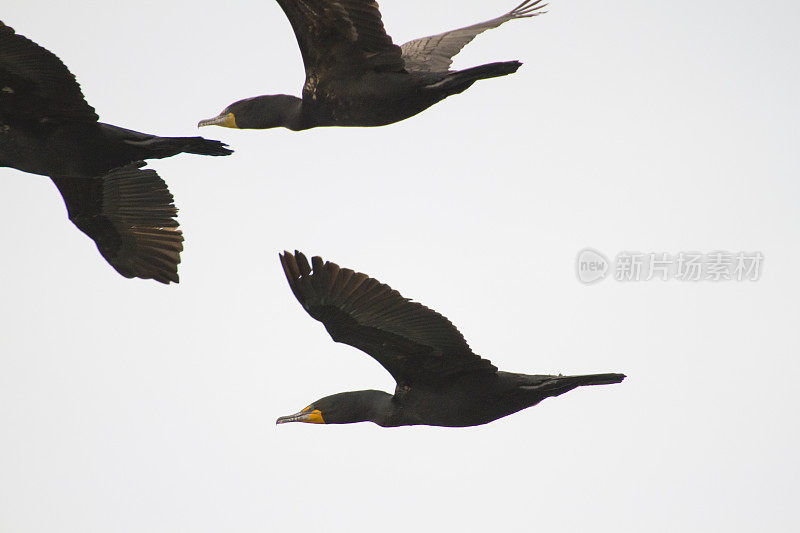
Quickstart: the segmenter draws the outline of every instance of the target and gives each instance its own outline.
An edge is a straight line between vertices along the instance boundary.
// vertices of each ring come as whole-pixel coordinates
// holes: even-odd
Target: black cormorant
[[[200,121],[198,126],[215,125],[234,128],[264,129],[282,127],[297,131],[320,126],[380,126],[400,121],[415,115],[451,95],[461,93],[478,80],[511,74],[522,64],[518,61],[496,62],[458,71],[449,71],[453,56],[480,33],[514,19],[537,16],[542,13],[542,0],[526,0],[510,12],[494,19],[463,28],[414,40],[400,46],[395,45],[385,31],[377,3],[373,0],[277,0],[291,23],[302,54],[306,75],[301,99],[291,95],[266,95],[245,99],[231,104],[216,117]]]
[[[276,423],[297,422],[336,424],[370,421],[381,426],[423,425],[460,427],[484,424],[534,405],[546,398],[560,395],[580,386],[619,383],[626,377],[622,374],[602,374],[575,376],[519,374],[499,371],[491,362],[474,354],[461,334],[448,319],[421,304],[402,297],[398,292],[372,278],[314,256],[310,266],[304,254],[297,252],[280,254],[282,266],[294,295],[310,315],[323,323],[334,341],[351,345],[371,355],[393,376],[397,383],[394,395],[376,390],[345,392],[322,398],[296,414],[279,418]]]
[[[122,276],[152,279],[163,283],[178,282],[177,267],[183,247],[172,196],[163,180],[153,170],[143,169],[145,159],[169,157],[183,152],[215,156],[232,154],[223,143],[198,137],[160,137],[100,123],[94,109],[85,101],[77,81],[58,57],[0,22],[0,166],[51,177],[64,199],[70,219],[82,231],[95,241],[101,254]]]

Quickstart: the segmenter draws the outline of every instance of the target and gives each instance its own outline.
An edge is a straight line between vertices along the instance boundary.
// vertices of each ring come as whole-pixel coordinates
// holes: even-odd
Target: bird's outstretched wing
[[[489,361],[474,354],[461,334],[448,319],[421,304],[402,297],[398,292],[368,276],[323,260],[319,257],[312,257],[313,270],[303,253],[283,252],[280,259],[290,287],[298,300],[312,317],[322,322],[334,340],[354,346],[369,354],[385,367],[400,385],[411,385],[422,382],[433,383],[467,373],[494,373],[498,370]]]
[[[83,178],[51,177],[62,195],[66,204],[70,220],[82,231],[95,241],[101,254],[122,276],[129,278],[153,279],[162,283],[178,282],[177,266],[180,261],[180,253],[183,249],[183,237],[176,220],[177,212],[172,196],[165,183],[154,170],[140,168],[146,164],[141,161],[117,169],[97,178]]]
[[[404,68],[400,48],[392,43],[384,28],[377,3],[373,0],[277,0],[290,22],[296,36],[305,66],[306,78],[304,93],[312,96],[318,84],[332,80],[355,76],[371,71],[386,72],[401,72]]]
[[[0,122],[9,118],[21,120],[34,120],[39,122],[56,121],[61,119],[97,121],[98,117],[93,108],[87,103],[75,78],[57,56],[30,40],[15,33],[13,29],[0,22]]]
[[[447,72],[452,62],[452,58],[466,45],[481,33],[489,29],[495,28],[508,21],[520,18],[534,17],[546,12],[540,10],[548,4],[541,4],[542,0],[527,0],[509,12],[497,18],[455,30],[410,41],[401,46],[402,56],[408,70],[412,72]]]

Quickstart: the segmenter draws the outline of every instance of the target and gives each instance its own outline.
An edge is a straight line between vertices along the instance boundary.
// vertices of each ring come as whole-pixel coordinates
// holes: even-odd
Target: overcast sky
[[[553,0],[545,16],[509,23],[478,38],[457,57],[456,68],[515,58],[525,63],[517,74],[482,82],[405,122],[381,128],[250,131],[203,128],[201,134],[228,142],[237,152],[227,159],[185,155],[151,162],[174,194],[186,240],[178,286],[122,278],[101,258],[93,242],[69,223],[61,197],[48,178],[0,168],[0,276],[0,529],[3,533],[337,531],[789,531],[797,528],[800,433],[797,422],[800,219],[798,7],[793,1],[602,2]],[[3,4],[2,21],[61,57],[104,122],[159,135],[197,135],[196,123],[241,98],[266,93],[298,94],[304,80],[301,58],[290,26],[275,1],[63,2],[28,0]],[[625,372],[629,379],[619,385],[579,389],[488,425],[472,428],[276,425],[275,420],[333,392],[373,388],[393,391],[394,381],[376,362],[352,347],[336,344],[293,298],[279,266],[278,251],[295,248],[369,274],[452,319],[475,351],[507,371],[538,373]],[[759,282],[604,281],[587,287],[576,280],[575,257],[586,246],[603,252],[760,251],[765,258]],[[385,26],[398,43],[498,16],[517,1],[381,0]]]

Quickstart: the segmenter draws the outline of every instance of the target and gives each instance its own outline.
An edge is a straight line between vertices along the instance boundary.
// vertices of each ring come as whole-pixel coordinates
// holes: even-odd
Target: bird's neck
[[[297,97],[290,105],[286,107],[286,111],[283,117],[283,121],[282,126],[293,131],[298,131],[307,129],[314,126],[313,125],[309,125],[303,107],[303,101]]]
[[[373,390],[343,392],[337,395],[339,403],[345,407],[344,411],[347,415],[339,418],[338,423],[371,422],[383,427],[402,425],[398,423],[399,415],[398,404],[393,400],[393,396],[383,391]]]
[[[402,425],[406,425],[403,418],[403,414],[399,404],[391,394],[383,393],[386,394],[370,405],[370,411],[368,420],[382,427],[394,427]]]
[[[244,129],[267,129],[283,127],[296,131],[307,128],[301,99],[290,95],[276,94],[278,95],[264,95],[247,99],[240,102],[240,108],[234,112],[237,127]]]

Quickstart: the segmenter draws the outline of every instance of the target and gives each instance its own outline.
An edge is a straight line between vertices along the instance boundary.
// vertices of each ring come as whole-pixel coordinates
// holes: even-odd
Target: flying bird
[[[543,13],[541,0],[526,0],[509,12],[497,18],[459,29],[410,41],[400,46],[395,45],[385,31],[377,3],[373,0],[277,0],[294,30],[303,59],[306,75],[301,98],[284,94],[259,96],[238,101],[228,106],[216,117],[200,121],[198,126],[214,125],[242,129],[264,129],[283,127],[296,131],[322,126],[381,126],[397,122],[415,115],[449,96],[463,92],[478,80],[512,74],[522,65],[519,61],[496,62],[463,70],[451,71],[452,57],[479,34],[511,20],[537,16]]]
[[[94,109],[87,103],[75,78],[57,56],[0,22],[0,166],[51,177],[64,199],[70,220],[94,241],[103,256],[123,277],[153,279],[163,283],[178,282],[177,267],[183,247],[183,237],[176,220],[177,212],[172,196],[163,180],[152,170],[143,168],[145,159],[169,157],[183,152],[213,156],[228,155],[232,153],[223,143],[198,137],[160,137],[101,123]]]
[[[369,421],[384,427],[422,425],[460,427],[484,424],[537,404],[545,398],[560,395],[581,386],[620,383],[626,376],[614,373],[576,376],[519,374],[500,371],[489,361],[474,354],[461,334],[448,319],[421,304],[402,297],[398,292],[368,276],[313,256],[311,266],[302,252],[280,254],[280,260],[291,289],[305,310],[314,318],[322,322],[334,341],[351,345],[369,354],[389,372],[397,383],[394,395],[379,390],[369,390],[339,393],[317,400],[296,414],[277,418],[277,424],[295,422],[341,424]]]

